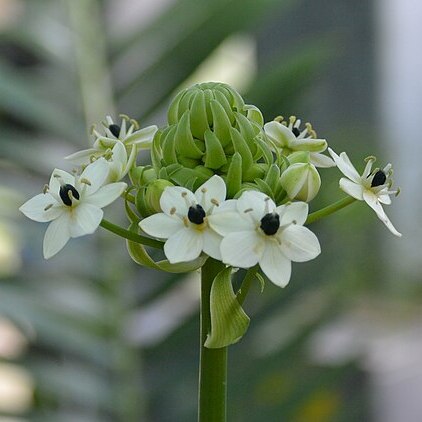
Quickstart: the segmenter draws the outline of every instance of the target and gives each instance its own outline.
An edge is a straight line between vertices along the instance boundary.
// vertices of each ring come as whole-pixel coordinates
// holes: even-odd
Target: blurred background
[[[247,336],[229,350],[229,421],[316,421],[420,422],[422,418],[422,339],[421,230],[422,190],[416,182],[422,179],[419,118],[422,110],[421,56],[420,52],[422,4],[416,0],[178,0],[0,0],[0,422],[196,421],[198,350],[198,275],[168,275],[138,267],[128,258],[124,241],[99,230],[96,235],[72,240],[63,252],[46,263],[42,257],[42,238],[46,226],[27,220],[16,210],[24,201],[41,191],[54,167],[71,169],[62,157],[89,145],[88,128],[108,114],[126,113],[144,125],[164,125],[170,98],[181,88],[196,82],[215,80],[231,83],[250,102],[261,108],[267,121],[278,115],[297,115],[310,122],[336,152],[347,151],[360,170],[365,156],[377,154],[380,166],[392,160],[401,194],[386,211],[404,238],[394,238],[366,205],[358,204],[312,226],[321,241],[323,253],[317,260],[295,266],[289,287],[281,290],[268,282],[262,295],[258,285],[252,289],[245,306],[252,320]],[[339,172],[335,169],[321,169],[324,189],[310,207],[313,211],[344,196],[338,188]],[[123,225],[127,223],[118,203],[106,209],[106,218]]]

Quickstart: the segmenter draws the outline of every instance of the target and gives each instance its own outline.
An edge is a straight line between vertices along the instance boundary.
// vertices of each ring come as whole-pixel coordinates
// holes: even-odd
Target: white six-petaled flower
[[[103,185],[108,177],[109,167],[105,159],[101,158],[86,167],[80,176],[76,176],[59,169],[55,169],[51,176],[49,184],[42,193],[30,199],[19,208],[21,212],[31,219],[38,222],[50,222],[44,237],[43,248],[44,257],[48,259],[57,253],[65,246],[69,239],[93,233],[99,225],[103,217],[102,208],[108,205],[118,198],[128,186],[122,182]]]
[[[77,165],[85,165],[103,156],[110,163],[110,168],[109,181],[117,181],[123,178],[131,168],[136,158],[136,155],[139,149],[143,149],[150,148],[153,138],[158,128],[154,125],[140,129],[138,123],[126,116],[122,115],[122,121],[120,126],[114,123],[111,117],[107,116],[105,121],[102,123],[104,127],[104,134],[102,134],[93,127],[92,132],[94,139],[94,143],[92,148],[79,151],[64,158]]]
[[[210,226],[210,220],[223,209],[227,209],[233,201],[224,201],[226,197],[226,186],[222,178],[215,175],[197,189],[194,193],[183,187],[166,187],[160,199],[160,206],[163,212],[155,214],[144,219],[139,224],[140,228],[147,234],[160,239],[167,239],[164,246],[164,252],[170,263],[175,263],[191,261],[199,257],[202,251],[213,258],[221,260],[220,248],[221,238]]]
[[[255,191],[245,191],[236,202],[236,211],[228,211],[215,214],[210,221],[211,227],[224,238],[221,243],[221,253],[223,262],[235,267],[246,268],[252,267],[259,263],[262,270],[274,284],[283,287],[288,284],[291,274],[291,261],[302,262],[313,259],[320,254],[320,245],[318,239],[310,230],[303,226],[308,214],[308,205],[303,202],[296,202],[276,207],[275,203],[265,194]]]
[[[402,235],[395,228],[385,213],[381,204],[391,204],[391,200],[390,195],[398,195],[398,190],[390,191],[392,184],[391,176],[392,172],[392,167],[390,163],[382,169],[376,169],[372,172],[372,167],[375,161],[375,157],[369,157],[365,168],[361,176],[344,151],[338,155],[329,147],[329,152],[337,166],[347,178],[341,178],[339,184],[341,189],[349,195],[356,199],[365,201],[375,212],[378,217],[393,234],[400,237]]]
[[[330,157],[320,154],[327,149],[327,141],[324,139],[317,139],[316,134],[310,123],[306,123],[304,130],[300,130],[301,120],[292,115],[288,122],[282,121],[272,121],[264,125],[264,130],[267,136],[274,142],[277,147],[281,149],[284,155],[288,156],[292,153],[299,151],[306,151],[310,152],[310,163],[317,167],[326,168],[336,166]]]

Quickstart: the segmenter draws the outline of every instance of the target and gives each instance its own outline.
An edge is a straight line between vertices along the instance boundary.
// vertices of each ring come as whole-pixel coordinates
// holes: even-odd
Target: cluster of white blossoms
[[[44,237],[44,258],[50,258],[63,248],[69,239],[93,233],[103,220],[103,208],[123,194],[136,210],[127,212],[131,221],[149,236],[164,241],[164,253],[170,265],[194,261],[208,256],[229,266],[246,269],[258,266],[273,283],[283,287],[290,281],[292,262],[310,261],[322,252],[317,237],[305,226],[308,216],[308,204],[320,191],[321,181],[317,168],[337,167],[346,177],[340,179],[340,188],[354,199],[366,202],[394,235],[401,236],[383,210],[383,205],[391,203],[390,195],[397,195],[398,190],[392,190],[392,169],[390,164],[381,169],[372,167],[376,159],[370,156],[361,176],[343,151],[339,156],[329,147],[326,140],[318,138],[310,123],[301,128],[301,121],[294,116],[286,119],[279,117],[265,124],[261,112],[255,106],[243,104],[243,98],[227,85],[209,83],[195,86],[179,93],[169,108],[169,124],[160,129],[153,125],[141,129],[137,122],[124,115],[119,126],[108,115],[102,123],[103,130],[92,129],[93,146],[65,158],[79,167],[71,174],[55,168],[43,192],[23,204],[20,209],[27,217],[39,222],[50,222]],[[140,149],[149,149],[152,165],[138,165],[137,161]],[[352,201],[346,200],[339,206],[325,207],[323,214],[327,215]],[[136,233],[142,248],[144,237]],[[141,263],[151,263],[150,256]],[[131,185],[121,180],[128,177]],[[120,233],[128,232],[121,227]]]
[[[153,126],[138,130],[137,123],[123,116],[121,127],[114,123],[109,116],[103,124],[105,128],[105,136],[93,130],[95,140],[93,148],[81,151],[66,158],[80,165],[73,174],[55,168],[50,178],[49,184],[44,187],[43,192],[30,199],[19,208],[22,213],[32,220],[39,222],[50,222],[44,237],[43,248],[43,254],[46,259],[50,258],[56,254],[65,246],[69,239],[91,234],[97,229],[103,218],[102,208],[110,204],[123,194],[128,185],[124,182],[120,182],[134,164],[138,148],[151,143],[157,127]],[[127,121],[131,122],[130,127],[126,129]],[[126,149],[130,150],[129,156]]]
[[[193,193],[184,187],[167,187],[162,194],[160,201],[162,212],[143,219],[139,224],[143,232],[160,239],[167,239],[164,245],[164,253],[171,263],[186,262],[197,258],[203,252],[212,257],[234,267],[243,268],[250,268],[258,264],[266,276],[275,284],[282,287],[286,286],[289,281],[291,273],[291,261],[302,262],[310,260],[319,255],[321,251],[317,237],[303,225],[308,215],[308,205],[303,202],[288,203],[277,207],[271,198],[259,191],[246,191],[237,199],[226,200],[226,186],[222,178],[215,175]]]

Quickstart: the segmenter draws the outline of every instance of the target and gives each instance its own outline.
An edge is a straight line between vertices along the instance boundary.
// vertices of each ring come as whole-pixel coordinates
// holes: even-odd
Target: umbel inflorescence
[[[133,259],[140,264],[165,271],[184,272],[200,268],[209,257],[222,262],[226,267],[253,269],[259,278],[260,270],[271,282],[283,287],[290,281],[292,262],[304,262],[315,258],[321,251],[317,236],[305,226],[315,217],[308,215],[308,205],[321,189],[320,169],[336,166],[346,176],[340,180],[340,187],[348,196],[337,203],[318,211],[318,217],[325,216],[356,200],[366,202],[394,235],[401,236],[382,209],[398,191],[393,189],[391,163],[382,168],[374,168],[375,158],[369,157],[363,173],[359,174],[344,151],[338,155],[328,147],[326,140],[318,137],[312,125],[292,116],[286,119],[280,116],[267,123],[258,107],[247,104],[233,88],[225,84],[212,82],[195,85],[178,93],[169,106],[167,124],[162,127],[152,126],[140,128],[137,122],[124,115],[117,122],[107,117],[100,128],[92,128],[93,146],[66,158],[77,167],[72,174],[56,168],[43,191],[22,205],[20,209],[27,217],[40,222],[50,222],[44,238],[44,257],[50,258],[62,249],[70,238],[92,233],[101,225],[128,239],[128,250]],[[129,231],[104,221],[102,208],[119,197],[123,197],[130,222]],[[154,262],[144,245],[163,247],[166,260]],[[139,158],[141,149],[149,151],[150,159]]]

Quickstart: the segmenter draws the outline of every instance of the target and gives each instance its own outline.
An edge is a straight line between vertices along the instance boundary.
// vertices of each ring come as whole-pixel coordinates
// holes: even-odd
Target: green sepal
[[[272,164],[267,172],[267,173],[264,180],[266,182],[273,192],[275,192],[280,178],[280,171],[277,165],[276,164]]]
[[[162,153],[163,159],[166,165],[177,163],[177,158],[175,146],[174,136],[176,132],[176,125],[165,129],[161,136],[161,143]]]
[[[151,158],[152,166],[158,170],[161,166],[162,155],[161,140],[162,130],[160,129],[155,133],[152,144],[151,149]]]
[[[274,194],[270,186],[263,180],[259,179],[255,179],[254,181],[261,192],[265,193],[267,195],[273,199],[274,199]]]
[[[250,150],[247,143],[242,136],[239,131],[233,128],[230,128],[230,133],[231,137],[234,147],[235,151],[241,155],[242,159],[242,172],[245,174],[252,164],[253,162],[253,158]]]
[[[231,138],[230,133],[231,127],[232,129],[231,123],[223,107],[220,103],[213,99],[210,103],[213,119],[213,130],[215,134],[222,144],[223,148],[230,143]]]
[[[235,121],[235,117],[232,110],[229,102],[227,98],[221,91],[216,89],[214,93],[215,98],[218,102],[224,109],[227,116],[230,121],[231,125]]]
[[[141,187],[138,191],[135,197],[135,205],[137,209],[141,216],[146,217],[150,215],[151,214],[148,210],[148,208],[145,199],[145,195],[146,187]]]
[[[210,301],[211,331],[207,337],[204,346],[208,348],[219,348],[228,346],[237,342],[241,339],[246,332],[250,323],[250,319],[244,311],[238,301],[232,287],[231,278],[232,267],[228,267],[217,274],[211,288]]]
[[[242,136],[246,141],[251,152],[254,157],[257,151],[257,146],[254,139],[258,134],[255,130],[251,123],[243,114],[236,112],[235,117]]]
[[[167,260],[157,261],[159,262],[154,261],[148,253],[143,245],[129,240],[126,241],[128,251],[133,261],[140,265],[155,269],[172,273],[184,273],[194,271],[202,267],[208,257],[203,255],[192,261],[174,264],[170,264]],[[132,223],[128,230],[138,233],[138,224]]]
[[[230,165],[227,174],[226,184],[227,188],[227,194],[228,198],[233,198],[240,189],[242,181],[242,157],[237,151],[232,157]]]
[[[192,169],[196,167],[201,161],[197,159],[187,158],[188,157],[179,156],[178,159],[179,164],[180,164],[184,167]]]
[[[287,158],[290,164],[301,163],[310,163],[310,152],[306,151],[296,151],[296,152],[289,154]]]
[[[257,178],[261,179],[263,178],[265,174],[265,169],[259,164],[261,163],[255,163],[248,167],[243,176],[242,175],[243,181],[253,181]]]
[[[174,136],[177,152],[181,155],[185,157],[196,159],[200,159],[202,157],[203,153],[198,147],[193,138],[190,128],[190,119],[189,112],[187,109],[176,126],[176,131]]]
[[[169,107],[167,116],[168,120],[168,124],[171,125],[176,124],[178,121],[178,116],[179,104],[182,97],[185,94],[186,90],[181,90],[172,101],[170,107]]]
[[[257,107],[253,105],[245,105],[244,108],[247,114],[247,118],[250,120],[256,122],[261,128],[264,124],[264,119],[262,114],[258,107]]]
[[[220,142],[217,137],[211,130],[207,129],[205,132],[205,138],[206,152],[203,158],[205,166],[212,169],[217,169],[224,165],[227,161],[226,155]]]
[[[254,140],[258,147],[257,149],[258,149],[264,158],[265,162],[270,165],[274,162],[274,158],[270,148],[268,144],[260,137],[262,136],[256,136]],[[260,158],[257,156],[253,158],[255,159]]]
[[[205,96],[202,90],[198,90],[195,94],[195,96],[192,102],[190,112],[191,117],[190,120],[190,124],[192,133],[195,138],[202,139],[206,130],[209,128],[207,115],[205,103]]]
[[[187,89],[184,94],[181,98],[179,102],[178,113],[178,121],[180,121],[182,117],[185,112],[189,112],[191,104],[195,93],[196,92],[190,89]]]

